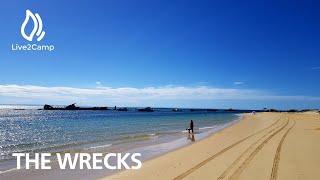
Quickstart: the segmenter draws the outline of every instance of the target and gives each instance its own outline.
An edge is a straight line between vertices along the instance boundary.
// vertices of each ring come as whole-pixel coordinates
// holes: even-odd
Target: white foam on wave
[[[216,126],[211,126],[213,127],[209,126],[207,127],[203,127],[199,128],[199,130],[206,129],[212,129],[218,127]]]
[[[16,168],[12,168],[7,170],[1,171],[0,170],[0,174],[8,173],[9,172],[14,171],[19,169]]]
[[[159,137],[159,136],[156,135],[156,133],[152,133],[147,135],[150,136],[147,138],[151,139],[155,139]]]
[[[87,149],[91,149],[102,148],[112,146],[112,144],[105,144],[107,145],[103,145],[90,147]]]
[[[210,129],[212,129],[217,127],[219,126],[207,126],[209,127],[204,127],[198,128],[198,131],[199,130]],[[185,133],[189,131],[187,130],[184,130],[180,132]],[[197,129],[197,127],[196,129],[195,127],[196,131]]]

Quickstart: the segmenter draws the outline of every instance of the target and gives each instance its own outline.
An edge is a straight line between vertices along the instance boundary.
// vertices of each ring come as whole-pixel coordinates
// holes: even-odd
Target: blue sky
[[[155,1],[139,0],[93,0],[89,1],[35,0],[31,1],[3,0],[0,7],[0,90],[0,103],[63,104],[77,102],[84,105],[162,106],[224,108],[258,108],[269,107],[285,109],[290,108],[320,108],[320,86],[318,79],[320,72],[320,3],[316,1],[190,1],[159,0]],[[26,8],[41,16],[46,34],[42,41],[33,43],[55,45],[54,52],[37,52],[11,51],[11,44],[29,44],[20,34],[20,28],[25,18]]]

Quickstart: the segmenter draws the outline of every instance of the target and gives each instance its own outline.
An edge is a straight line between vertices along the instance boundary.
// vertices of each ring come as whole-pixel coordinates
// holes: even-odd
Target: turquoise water
[[[3,164],[13,159],[11,155],[12,152],[99,152],[119,152],[142,147],[175,141],[188,135],[186,129],[189,125],[191,119],[194,121],[196,134],[201,134],[223,126],[232,122],[238,118],[235,114],[219,112],[191,112],[186,110],[181,112],[172,112],[171,109],[159,109],[155,112],[138,112],[134,109],[130,109],[126,112],[114,111],[51,111],[35,110],[40,107],[24,107],[25,110],[12,110],[15,108],[2,106],[0,109],[0,169],[6,169]]]

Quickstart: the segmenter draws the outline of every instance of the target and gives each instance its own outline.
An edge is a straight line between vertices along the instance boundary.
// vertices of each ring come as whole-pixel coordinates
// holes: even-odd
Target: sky
[[[29,1],[13,0],[3,0],[0,4],[0,104],[49,104],[62,105],[76,102],[80,105],[178,107],[262,109],[266,108],[291,109],[320,108],[320,86],[319,82],[320,72],[320,1],[274,1],[223,1],[157,0],[71,0],[67,1],[57,0],[33,0]],[[31,43],[22,37],[20,29],[26,17],[26,9],[41,16],[45,37],[38,43],[35,38]],[[54,51],[13,51],[12,46],[29,44],[54,45]],[[27,23],[25,32],[30,34],[34,26],[31,20]]]

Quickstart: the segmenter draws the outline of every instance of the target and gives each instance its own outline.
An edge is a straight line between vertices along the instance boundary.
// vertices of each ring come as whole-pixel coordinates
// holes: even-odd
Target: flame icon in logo
[[[44,30],[43,32],[42,30],[43,26],[41,18],[37,12],[35,15],[31,12],[31,11],[27,9],[26,12],[26,17],[21,27],[21,33],[24,38],[29,41],[32,41],[35,34],[38,36],[37,41],[41,41],[45,34]],[[25,30],[25,28],[30,18],[30,16],[34,23],[34,27],[30,35],[26,35]]]

